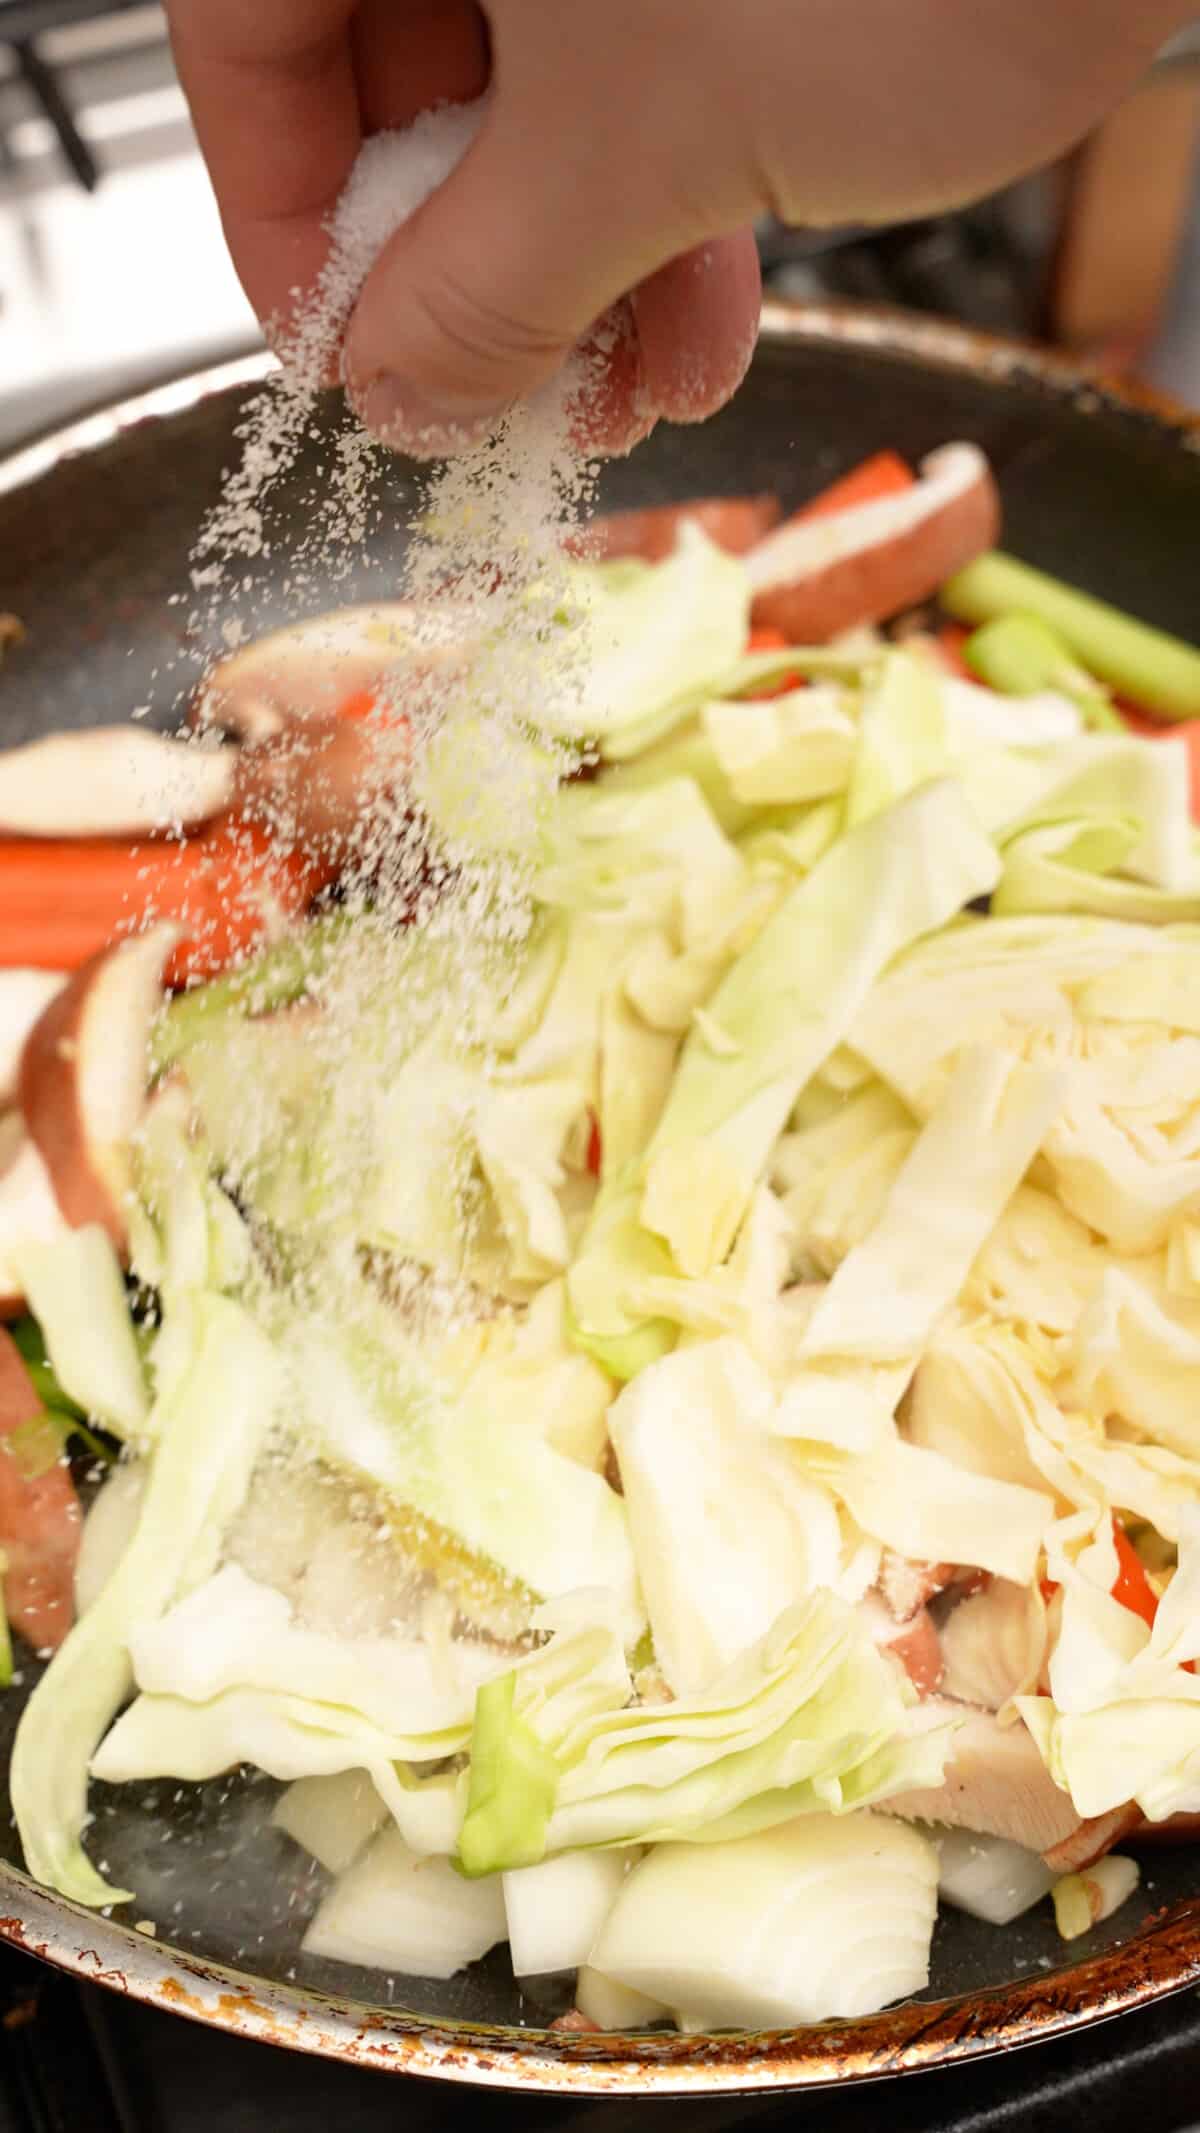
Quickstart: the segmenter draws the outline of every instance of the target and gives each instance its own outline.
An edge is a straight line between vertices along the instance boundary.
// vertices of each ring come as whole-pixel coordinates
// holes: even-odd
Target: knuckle
[[[492,301],[459,272],[444,266],[423,292],[421,302],[429,329],[444,343],[448,343],[467,366],[478,365],[492,371],[498,364],[522,369],[532,363],[558,359],[565,351],[569,337],[556,327],[544,327]]]

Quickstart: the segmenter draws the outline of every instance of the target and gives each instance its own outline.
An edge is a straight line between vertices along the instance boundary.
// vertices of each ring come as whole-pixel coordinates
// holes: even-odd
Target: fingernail
[[[351,396],[363,424],[391,448],[422,459],[451,456],[483,441],[498,426],[503,410],[495,409],[473,414],[436,407],[402,380],[384,375]]]

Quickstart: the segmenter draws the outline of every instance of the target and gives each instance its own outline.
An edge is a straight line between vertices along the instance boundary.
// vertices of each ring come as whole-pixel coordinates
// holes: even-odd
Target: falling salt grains
[[[558,714],[579,689],[579,635],[569,624],[570,590],[562,536],[591,500],[592,471],[574,441],[575,421],[607,353],[599,339],[535,397],[509,411],[488,440],[423,475],[398,590],[411,601],[411,644],[375,687],[378,714],[364,723],[375,797],[356,826],[343,871],[347,899],[375,914],[353,929],[322,990],[319,1050],[339,1129],[338,1177],[322,1179],[330,1237],[350,1231],[372,1159],[369,1124],[378,1090],[433,1035],[465,1052],[481,1041],[480,1010],[531,922],[539,817],[572,755],[539,731],[538,706],[552,704]],[[329,225],[330,254],[313,292],[300,301],[280,352],[281,370],[241,425],[241,457],[198,541],[193,584],[206,609],[192,624],[225,649],[260,630],[263,618],[229,612],[254,601],[259,570],[270,602],[282,583],[269,532],[271,503],[286,478],[287,574],[281,585],[292,614],[346,597],[335,589],[370,568],[368,536],[382,523],[390,531],[412,493],[410,474],[354,419],[347,421],[310,484],[296,531],[296,468],[315,437],[317,406],[359,291],[382,246],[456,166],[477,134],[483,102],[426,113],[404,133],[378,136],[365,145]],[[311,1291],[336,1313],[354,1284],[353,1254],[342,1253],[332,1280],[329,1247]],[[438,960],[436,1032],[422,1026],[430,989],[408,981],[412,955],[429,941]],[[298,834],[283,809],[270,825],[282,844]],[[473,1218],[468,1177],[460,1201],[464,1238]],[[464,658],[444,657],[447,617]],[[376,1036],[369,1063],[360,1036],[368,1013]]]
[[[423,114],[403,134],[378,135],[364,146],[331,220],[329,256],[313,291],[294,290],[295,312],[289,326],[275,335],[282,370],[253,405],[236,434],[242,449],[239,466],[224,478],[221,499],[208,518],[197,546],[193,583],[216,591],[228,583],[228,566],[234,557],[256,558],[264,552],[265,537],[262,503],[270,490],[293,466],[309,429],[321,390],[335,374],[342,333],[366,275],[382,246],[454,169],[476,133],[484,109],[483,100]],[[354,501],[355,465],[343,485],[342,509]]]

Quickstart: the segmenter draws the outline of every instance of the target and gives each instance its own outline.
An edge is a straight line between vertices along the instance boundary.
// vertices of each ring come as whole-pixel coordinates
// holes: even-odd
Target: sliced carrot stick
[[[129,844],[103,841],[36,840],[0,842],[0,965],[70,970],[118,936],[134,931],[151,918],[174,918],[188,930],[167,967],[171,985],[215,974],[263,940],[275,921],[300,914],[329,878],[329,869],[302,855],[273,852],[263,833],[244,825],[218,828],[182,842]]]
[[[937,630],[935,639],[941,659],[947,671],[958,678],[973,681],[977,679],[963,656],[962,648],[969,634],[968,630],[959,624],[943,623]]]
[[[337,704],[331,716],[338,722],[361,723],[371,719],[387,727],[407,727],[409,720],[384,697],[371,688],[363,688],[352,693]]]
[[[1118,1573],[1112,1588],[1112,1596],[1120,1604],[1137,1615],[1149,1626],[1153,1625],[1158,1605],[1158,1598],[1150,1584],[1145,1568],[1119,1521],[1113,1518],[1113,1536],[1118,1562]]]
[[[790,641],[784,632],[773,625],[751,625],[746,648],[749,653],[785,649]],[[746,701],[769,700],[804,685],[804,677],[796,673],[786,674],[764,687],[746,691]]]
[[[1159,1602],[1143,1564],[1119,1519],[1114,1515],[1112,1519],[1112,1533],[1119,1569],[1111,1590],[1111,1596],[1121,1605],[1140,1617],[1149,1626],[1153,1625]],[[1045,1579],[1040,1581],[1041,1596],[1048,1604],[1060,1588],[1056,1581]],[[1193,1670],[1191,1662],[1187,1670]]]
[[[891,450],[883,450],[860,463],[792,515],[796,519],[807,519],[829,516],[913,488],[916,475],[901,456]]]
[[[374,715],[378,709],[379,699],[373,690],[365,688],[353,693],[337,704],[334,715],[340,720],[355,722],[364,720]]]

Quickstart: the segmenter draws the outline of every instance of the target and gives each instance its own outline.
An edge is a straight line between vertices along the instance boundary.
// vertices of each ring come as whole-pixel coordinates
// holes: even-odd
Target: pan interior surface
[[[94,1787],[92,1852],[113,1879],[138,1889],[137,1902],[111,1921],[94,1920],[26,1882],[10,1815],[0,1818],[1,1929],[56,1959],[189,2013],[309,2048],[466,2079],[567,2088],[687,2090],[794,2084],[924,2065],[1091,2020],[1200,1978],[1200,1931],[1166,1917],[1200,1886],[1199,1862],[1189,1847],[1147,1849],[1138,1895],[1085,1942],[1082,1968],[1059,1940],[1047,1905],[1002,1931],[944,1909],[924,2006],[782,2040],[538,2037],[570,2003],[570,1979],[513,1982],[504,1949],[446,1983],[380,1975],[300,1955],[300,1940],[326,1878],[269,1820],[280,1787],[251,1774],[213,1784]],[[1005,497],[1005,547],[1162,627],[1196,638],[1200,437],[994,345],[864,317],[771,312],[749,380],[729,410],[699,429],[662,429],[628,461],[605,469],[599,501],[614,508],[695,495],[775,490],[792,505],[871,452],[889,445],[914,460],[950,438],[972,438],[988,452]],[[143,706],[156,725],[174,726],[213,640],[213,618],[191,590],[189,554],[202,513],[216,500],[257,362],[234,379],[198,381],[121,411],[0,471],[0,546],[10,562],[3,602],[24,621],[28,638],[0,672],[6,742],[124,717]],[[295,613],[392,593],[416,485],[398,462],[376,477],[364,550],[337,581],[295,561],[341,417],[332,403],[270,506],[266,552],[250,560],[221,617],[258,631]],[[0,1774],[37,1667],[25,1665],[21,1685],[0,1699]]]

